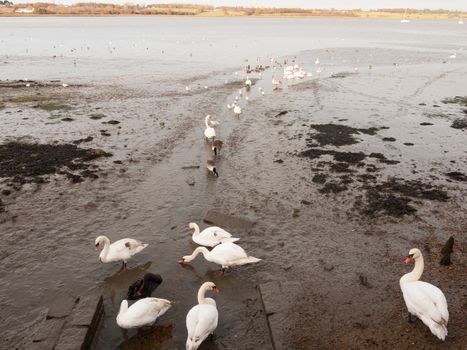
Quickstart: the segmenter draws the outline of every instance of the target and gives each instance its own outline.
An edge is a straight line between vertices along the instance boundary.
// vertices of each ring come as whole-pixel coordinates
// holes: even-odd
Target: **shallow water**
[[[465,250],[462,213],[465,208],[465,184],[446,182],[445,171],[466,170],[464,131],[450,128],[451,121],[462,113],[457,105],[443,105],[440,100],[467,92],[467,60],[462,49],[467,40],[467,29],[449,21],[414,21],[407,25],[386,20],[240,19],[198,18],[1,18],[0,33],[0,79],[59,80],[87,85],[31,90],[35,93],[63,95],[71,109],[52,112],[8,104],[0,112],[3,130],[0,141],[24,136],[44,142],[69,141],[91,135],[96,138],[86,147],[99,147],[114,153],[113,159],[101,163],[105,171],[98,180],[72,185],[60,178],[38,189],[27,185],[13,198],[6,198],[9,212],[0,227],[3,239],[0,294],[2,343],[19,347],[46,311],[52,295],[62,289],[83,293],[96,290],[105,295],[105,319],[96,341],[96,349],[183,349],[186,335],[184,321],[187,310],[195,303],[199,284],[212,279],[222,291],[216,298],[221,316],[216,339],[203,345],[203,349],[268,349],[271,345],[256,286],[269,281],[303,281],[304,292],[290,297],[309,314],[297,318],[293,309],[289,319],[296,329],[290,332],[292,348],[307,349],[314,339],[301,322],[309,317],[317,334],[335,347],[361,346],[370,335],[383,344],[393,337],[377,315],[398,314],[397,277],[405,271],[395,263],[414,244],[438,244],[449,234],[458,234],[460,251]],[[359,127],[388,126],[374,136],[360,135],[361,142],[345,150],[381,153],[402,163],[381,168],[380,179],[392,176],[429,180],[449,190],[452,198],[448,203],[420,202],[418,218],[360,220],[351,210],[358,186],[340,195],[322,196],[310,180],[317,164],[294,156],[304,149],[308,124],[332,122]],[[195,249],[185,228],[191,220],[200,223],[206,210],[213,208],[258,222],[249,232],[232,230],[246,251],[265,260],[256,265],[237,268],[223,278],[212,272],[218,268],[199,257],[185,269],[176,264],[177,259]],[[154,295],[176,302],[153,333],[121,332],[114,321],[127,287],[146,270],[163,275],[164,281]],[[250,103],[242,99],[243,114],[237,119],[227,109],[246,75],[239,70],[248,63],[255,65],[258,55],[265,66],[269,57],[294,58],[314,76],[278,91],[272,91],[269,70],[250,92]],[[94,238],[103,233],[111,238],[136,237],[151,245],[130,262],[131,272],[116,275],[119,265],[100,264],[93,248]],[[228,144],[219,161],[220,178],[209,177],[203,164],[213,155],[202,139],[204,115],[211,114],[221,121],[219,136]],[[435,276],[460,312],[453,311],[451,331],[455,337],[451,349],[462,343],[462,309],[454,280],[439,270]],[[350,323],[362,316],[370,303],[377,311],[371,321],[378,327],[349,333],[358,340],[341,333],[344,343],[335,343],[332,326]],[[356,271],[364,270],[375,287],[386,288],[384,299],[373,290],[348,295],[364,295],[350,307],[343,295],[354,281]],[[88,118],[93,113],[105,113],[105,120],[119,120],[121,129]],[[321,269],[322,259],[337,265],[331,276]],[[416,336],[428,348],[436,348],[420,329]],[[383,262],[363,264],[359,257],[371,254]],[[317,75],[314,60],[319,57],[324,71]],[[320,298],[326,302],[310,303],[309,291]],[[339,305],[343,312],[323,308],[325,304]],[[446,117],[426,117],[438,111],[437,103]],[[344,78],[329,78],[337,72],[352,73]],[[59,120],[67,115],[76,119],[70,124]],[[109,130],[109,138],[98,135],[101,128]],[[382,137],[395,137],[395,143],[382,142]],[[257,91],[260,85],[268,92],[263,98]],[[200,165],[199,169],[182,170],[182,166]],[[421,127],[420,122],[429,120],[436,125]],[[465,258],[458,257],[457,266],[465,266]],[[336,285],[331,291],[326,286],[327,279]],[[289,112],[281,118],[274,117],[284,109]],[[117,159],[124,161],[122,166],[111,163]],[[301,211],[297,218],[292,215],[295,208]],[[301,204],[302,199],[312,203],[311,207]],[[399,326],[399,320],[392,316],[391,322]],[[447,58],[456,51],[457,59]]]

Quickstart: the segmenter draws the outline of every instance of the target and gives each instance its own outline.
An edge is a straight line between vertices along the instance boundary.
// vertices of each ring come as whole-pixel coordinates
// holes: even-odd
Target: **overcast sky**
[[[319,8],[330,8],[345,9],[360,8],[364,9],[385,8],[417,8],[421,9],[425,8],[436,9],[442,8],[452,10],[460,10],[467,11],[467,0],[191,0],[187,1],[183,0],[165,0],[161,1],[155,0],[134,1],[122,0],[98,0],[100,1],[84,0],[79,1],[73,0],[56,0],[55,2],[69,4],[79,2],[96,2],[117,3],[121,4],[126,3],[151,4],[156,3],[189,3],[206,4],[220,6],[224,5],[231,6],[284,7]],[[12,0],[14,3],[35,2],[39,1],[23,0]],[[41,0],[41,2],[53,2],[52,0]]]

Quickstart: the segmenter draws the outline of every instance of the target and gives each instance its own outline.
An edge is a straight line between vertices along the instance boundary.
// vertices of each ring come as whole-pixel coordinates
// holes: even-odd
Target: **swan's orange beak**
[[[213,292],[218,293],[220,292],[220,289],[216,287],[213,287],[212,290]]]
[[[407,264],[411,263],[413,262],[413,258],[411,256],[407,256],[404,261],[406,265]]]
[[[98,242],[95,246],[96,251],[99,251],[99,244]]]
[[[184,262],[185,262],[183,258],[180,259],[176,262],[179,264],[184,264]]]

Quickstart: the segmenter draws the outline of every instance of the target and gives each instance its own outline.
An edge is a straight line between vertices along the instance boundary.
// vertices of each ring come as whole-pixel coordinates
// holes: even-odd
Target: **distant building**
[[[18,13],[22,13],[29,14],[34,13],[35,8],[19,8],[14,12]]]

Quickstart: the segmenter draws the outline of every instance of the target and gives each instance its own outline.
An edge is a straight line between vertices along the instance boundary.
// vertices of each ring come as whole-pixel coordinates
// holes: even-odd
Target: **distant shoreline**
[[[337,18],[402,19],[414,20],[418,19],[447,20],[459,20],[467,17],[467,12],[442,10],[420,10],[400,8],[392,9],[378,9],[365,11],[358,9],[349,10],[321,9],[283,8],[218,7],[203,5],[162,4],[146,5],[125,5],[90,3],[80,3],[69,6],[49,3],[40,3],[18,4],[9,3],[0,5],[0,17],[48,17],[52,16],[61,17],[108,17],[131,16],[154,16],[215,17],[240,17],[263,18]]]
[[[12,13],[10,14],[0,13],[0,18],[13,17],[19,18],[21,17],[25,18],[50,17],[181,17],[216,18],[253,18],[258,19],[262,18],[293,19],[342,19],[387,19],[400,20],[404,17],[390,15],[368,16],[349,16],[335,15],[331,16],[295,15],[213,15],[207,14],[191,15],[169,14],[22,14]],[[416,15],[405,18],[409,20],[447,20],[458,21],[459,17],[437,15],[427,16],[414,16]],[[467,14],[466,16],[461,18],[467,18]]]

